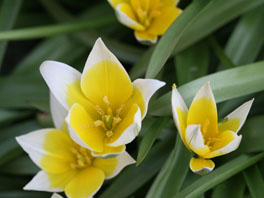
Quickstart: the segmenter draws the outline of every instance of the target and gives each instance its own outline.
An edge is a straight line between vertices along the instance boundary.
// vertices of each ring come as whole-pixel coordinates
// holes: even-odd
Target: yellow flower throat
[[[210,123],[211,122],[207,119],[206,119],[201,130],[202,130],[203,135],[204,141],[205,139],[205,143],[210,149],[212,148],[214,143],[218,141],[220,141],[222,140],[215,137],[207,137],[209,135],[207,135],[208,131],[208,127]],[[204,138],[205,137],[206,137],[208,138]]]
[[[130,2],[133,10],[139,22],[146,27],[149,27],[153,19],[159,16],[160,14],[160,10],[161,4],[160,0],[154,0],[154,1],[150,3],[151,2],[147,0],[143,2],[142,2],[139,0],[131,0]]]
[[[81,169],[92,165],[93,159],[94,158],[91,154],[91,152],[87,149],[78,145],[79,144],[73,143],[73,147],[71,147],[71,151],[73,154],[75,158],[75,161],[70,164],[70,167],[73,169]]]
[[[108,138],[112,136],[113,136],[113,132],[116,127],[121,121],[122,120],[120,116],[120,115],[124,108],[124,107],[123,103],[115,112],[115,115],[111,107],[111,105],[106,95],[103,98],[103,102],[106,106],[106,113],[103,109],[98,106],[100,105],[95,105],[95,108],[97,112],[101,117],[101,120],[97,120],[92,123],[91,126],[97,127],[101,127],[105,132],[105,133]]]

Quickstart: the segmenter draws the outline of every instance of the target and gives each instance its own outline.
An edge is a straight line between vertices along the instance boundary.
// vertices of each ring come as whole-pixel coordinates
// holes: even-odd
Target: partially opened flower
[[[130,28],[134,29],[135,38],[139,41],[145,41],[153,43],[156,43],[158,36],[163,35],[176,18],[181,14],[182,10],[176,7],[178,0],[107,0],[115,10],[118,18],[120,22]]]
[[[186,106],[181,96],[177,90],[175,85],[173,86],[171,102],[172,104],[172,110],[174,121],[183,142],[188,149],[194,153],[198,157],[193,157],[190,162],[190,167],[193,172],[201,174],[205,174],[213,170],[215,166],[214,162],[209,159],[229,153],[237,149],[240,143],[242,136],[237,134],[244,123],[251,107],[253,99],[245,103],[235,110],[232,113],[225,117],[224,121],[218,123],[217,110],[214,96],[211,90],[209,82],[207,82],[197,93],[193,100],[189,109]]]
[[[107,159],[98,158],[91,156],[91,151],[75,143],[70,137],[67,131],[63,131],[63,120],[65,117],[65,111],[56,101],[54,97],[51,101],[51,110],[53,117],[56,126],[61,126],[57,129],[54,128],[38,130],[16,138],[21,147],[28,153],[33,162],[39,166],[42,170],[38,172],[36,176],[23,188],[26,190],[33,190],[53,192],[60,192],[65,191],[66,197],[77,198],[91,197],[97,192],[102,185],[105,179],[109,179],[115,176],[126,166],[135,162],[126,151],[116,157]],[[54,195],[55,197],[59,195]]]
[[[93,156],[104,156],[122,153],[125,149],[125,145],[131,142],[139,133],[141,126],[141,121],[146,115],[149,99],[159,88],[166,83],[156,80],[150,79],[137,79],[132,83],[127,73],[121,64],[113,54],[106,48],[101,39],[98,39],[95,44],[87,60],[82,74],[73,68],[65,64],[53,61],[45,61],[41,66],[40,70],[51,91],[57,99],[69,113],[66,120],[72,139],[80,145],[91,150]]]

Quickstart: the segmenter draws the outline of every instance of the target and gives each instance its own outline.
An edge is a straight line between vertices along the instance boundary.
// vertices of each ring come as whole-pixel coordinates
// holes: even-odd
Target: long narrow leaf
[[[184,189],[179,195],[180,198],[194,198],[202,194],[208,190],[212,188],[226,179],[227,179],[241,171],[254,164],[260,160],[264,158],[264,153],[260,153],[260,154],[254,156],[242,155],[226,163],[220,167],[216,169],[211,173],[201,178],[195,182]]]
[[[202,85],[208,81],[211,81],[211,86],[215,96],[217,102],[221,102],[230,99],[264,90],[264,68],[264,62],[259,62],[244,66],[223,71],[212,74],[198,79],[179,87],[178,89],[188,106],[190,104],[195,94]],[[150,109],[151,109],[150,114],[155,115],[162,116],[171,114],[171,107],[170,103],[171,95],[171,91],[158,99],[154,102]]]

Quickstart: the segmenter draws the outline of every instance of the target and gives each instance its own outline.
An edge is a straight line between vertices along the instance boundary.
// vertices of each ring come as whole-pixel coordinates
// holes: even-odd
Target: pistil
[[[92,123],[89,124],[90,127],[101,127],[105,132],[106,137],[110,138],[111,137],[113,136],[114,132],[113,132],[117,126],[122,120],[120,116],[124,108],[124,104],[120,104],[122,105],[115,111],[115,116],[111,107],[111,104],[107,96],[104,96],[102,99],[104,104],[106,105],[106,112],[100,107],[97,105],[95,105],[95,109],[100,116],[101,116],[101,120],[97,120]]]

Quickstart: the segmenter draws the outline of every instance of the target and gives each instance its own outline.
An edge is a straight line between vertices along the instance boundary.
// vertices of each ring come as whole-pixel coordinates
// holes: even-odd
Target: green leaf
[[[214,188],[212,194],[212,198],[220,198],[229,197],[240,198],[244,198],[244,194],[246,189],[246,185],[243,177],[242,174],[238,174],[218,185]]]
[[[0,31],[7,30],[11,29],[13,26],[16,19],[22,3],[22,0],[16,0],[12,1],[8,0],[3,0],[0,7],[1,7],[0,12]],[[7,45],[7,42],[0,42],[0,69],[1,67],[6,49]]]
[[[202,177],[181,191],[179,195],[180,198],[194,198],[202,194],[220,183],[236,174],[254,164],[260,160],[264,158],[264,153],[261,153],[254,156],[242,155],[226,163],[218,168],[217,167],[214,171],[207,175]]]
[[[162,117],[164,118],[154,119],[154,117],[150,127],[145,133],[142,139],[140,144],[138,153],[136,166],[140,165],[145,158],[149,152],[152,146],[156,139],[162,131],[167,124],[169,120],[169,118],[167,117]]]
[[[155,144],[145,159],[140,166],[136,167],[132,165],[121,172],[108,188],[99,196],[100,198],[119,197],[126,197],[130,195],[141,187],[149,181],[159,170],[164,163],[168,156],[172,148],[174,142],[174,138],[171,133],[166,139]]]
[[[119,58],[127,62],[132,63],[136,62],[140,57],[144,51],[140,48],[134,46],[119,42],[107,36],[103,33],[98,33],[93,30],[89,30],[89,32],[81,33],[83,32],[75,33],[74,32],[73,37],[79,40],[81,44],[83,44],[91,48],[98,37],[102,37],[104,42],[111,51]],[[73,16],[58,3],[54,1],[48,0],[43,0],[41,1],[43,5],[47,10],[55,19],[56,21],[60,22],[64,22],[73,21],[77,19]],[[105,11],[101,9],[105,6],[103,5],[98,5],[91,8],[90,8],[78,17],[79,20],[84,20],[83,17],[86,20],[94,20],[95,17],[97,17],[99,9],[101,13]]]
[[[264,66],[264,62],[258,62],[252,64],[219,72],[209,75],[203,77],[196,80],[190,82],[184,85],[179,87],[178,89],[184,99],[185,103],[189,105],[197,91],[202,87],[202,85],[208,81],[210,81],[212,90],[214,93],[215,98],[217,103],[231,99],[237,97],[242,96],[264,90],[264,72],[263,68]],[[157,99],[150,107],[150,114],[160,116],[171,115],[171,106],[170,102],[171,98],[171,91]]]
[[[35,106],[34,101],[49,101],[49,91],[47,86],[42,78],[39,71],[39,67],[42,62],[48,59],[70,63],[79,57],[87,49],[84,47],[79,45],[79,43],[63,36],[49,39],[40,44],[21,61],[18,65],[16,70],[9,76],[0,78],[0,101],[1,99],[0,107],[7,108],[27,108],[31,109]],[[63,48],[57,48],[61,43],[65,44]],[[24,78],[26,74],[27,78]]]
[[[33,112],[27,111],[22,111],[8,110],[0,109],[0,126],[8,125],[9,124],[15,121],[17,121],[21,119],[23,119],[33,114],[31,113]]]
[[[176,78],[178,85],[181,85],[186,83],[190,81],[203,76],[207,74],[208,70],[209,60],[209,48],[207,43],[205,42],[201,42],[185,50],[176,56],[175,57],[175,62],[176,74],[177,78]]]
[[[193,19],[197,16],[200,11],[208,2],[209,1],[203,0],[198,0],[200,1],[195,1],[189,6],[184,11],[174,22],[170,27],[166,33],[165,33],[157,44],[151,57],[146,74],[146,78],[154,78],[159,72],[169,57],[171,53],[186,29],[192,22]]]
[[[242,14],[250,10],[261,6],[264,2],[264,0],[253,0],[255,1],[247,0],[213,0],[208,3],[200,12],[199,16],[195,17],[192,23],[186,30],[180,39],[173,52],[175,54],[184,49],[190,46],[208,35],[220,27]]]
[[[12,126],[3,128],[1,129],[0,142],[0,165],[2,165],[10,160],[14,159],[24,153],[22,149],[19,146],[14,137],[30,132],[39,128],[39,125],[34,120],[30,120],[30,121],[23,122]]]
[[[100,27],[113,22],[115,21],[114,18],[108,17],[106,18],[101,18],[96,20],[83,22],[77,22],[66,24],[50,25],[42,27],[27,28],[23,29],[4,31],[6,32],[0,32],[0,40],[18,40],[33,39],[47,37],[56,35],[60,34],[64,34],[78,31],[96,28]]]
[[[232,68],[236,66],[234,64],[225,53],[221,46],[220,46],[218,42],[215,38],[216,37],[210,36],[209,39],[210,42],[215,54],[218,58],[222,64],[222,65],[228,69],[228,68]]]
[[[151,59],[149,65],[146,76],[148,78],[154,78],[162,68],[169,57],[173,50],[173,55],[180,51],[206,36],[218,28],[222,25],[243,13],[251,9],[255,8],[264,3],[264,0],[258,0],[254,1],[246,0],[216,0],[208,2],[200,0],[201,1],[194,1],[188,8],[184,10],[183,14],[174,22],[158,43],[154,51]],[[175,47],[175,49],[171,49]]]
[[[174,149],[159,173],[151,187],[147,195],[147,198],[158,197],[170,197],[175,194],[179,191],[183,183],[189,169],[189,162],[191,155],[191,153],[187,150],[182,142],[180,135],[178,133],[177,137],[176,144]]]
[[[7,191],[5,192],[0,192],[0,197],[9,198],[37,198],[35,197],[40,198],[44,198],[51,197],[51,193],[45,192],[34,192],[18,191]]]
[[[1,173],[7,174],[18,175],[31,175],[35,174],[40,170],[29,157],[28,155],[21,155],[16,158],[15,158],[11,161],[1,166]]]
[[[259,115],[261,116],[256,116],[251,118],[247,120],[245,124],[239,133],[242,134],[243,137],[241,143],[237,152],[242,153],[246,153],[244,152],[250,153],[262,151],[264,151],[264,147],[263,142],[264,136],[263,132],[264,124],[264,115]]]
[[[144,76],[145,71],[146,73],[147,66],[151,57],[152,54],[154,50],[154,47],[150,47],[141,57],[135,64],[131,69],[129,73],[129,77],[130,76],[132,80],[134,80],[140,77]]]
[[[264,194],[264,183],[263,179],[261,175],[262,175],[257,165],[255,165],[249,168],[244,171],[243,170],[243,175],[245,179],[247,185],[251,195],[252,195],[252,198],[258,198],[263,196]]]
[[[264,38],[262,34],[264,31],[264,11],[263,13],[264,6],[262,5],[244,15],[240,20],[236,26],[228,41],[225,49],[226,53],[232,60],[236,65],[248,64],[255,60],[262,46],[263,46]]]

